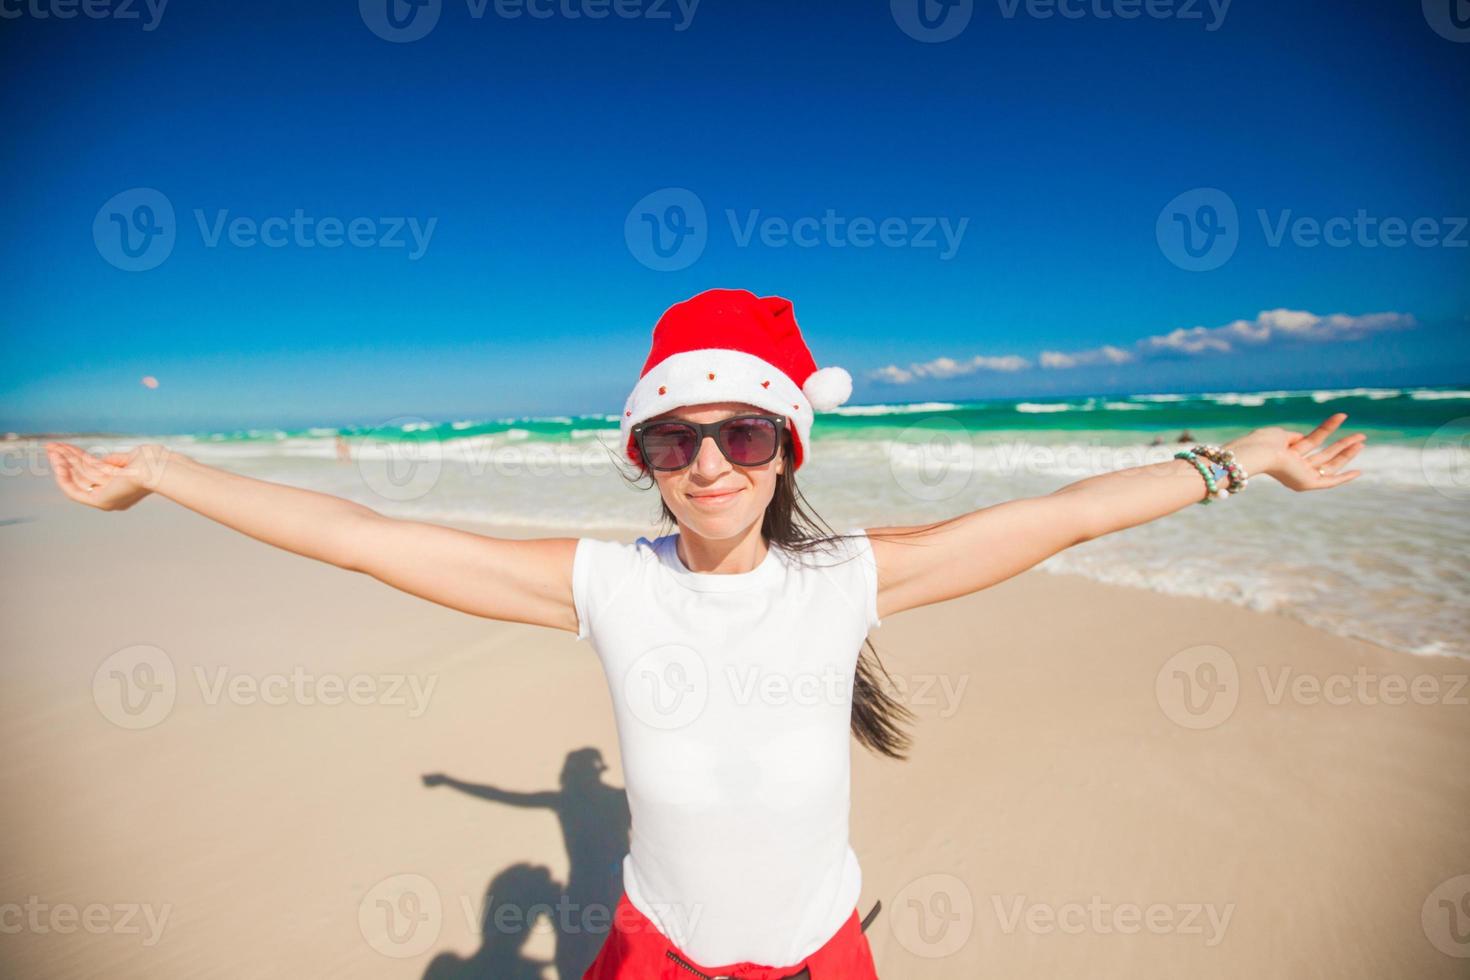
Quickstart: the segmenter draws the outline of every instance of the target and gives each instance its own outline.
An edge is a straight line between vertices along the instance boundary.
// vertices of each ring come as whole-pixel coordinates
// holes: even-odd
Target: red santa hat
[[[831,411],[851,396],[852,382],[849,373],[841,367],[818,368],[801,335],[790,301],[777,296],[758,297],[748,290],[710,289],[667,309],[653,329],[652,346],[638,382],[627,399],[621,421],[621,436],[629,460],[644,468],[631,429],[637,423],[680,407],[711,402],[744,402],[787,418],[794,442],[793,470],[801,466],[807,453],[814,411]]]

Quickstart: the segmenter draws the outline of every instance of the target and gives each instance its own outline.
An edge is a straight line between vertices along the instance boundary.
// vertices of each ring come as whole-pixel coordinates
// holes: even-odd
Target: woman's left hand
[[[1236,459],[1245,470],[1248,479],[1259,474],[1270,476],[1291,489],[1299,491],[1331,488],[1350,481],[1361,474],[1361,470],[1342,471],[1342,467],[1352,460],[1366,443],[1366,433],[1356,433],[1340,438],[1327,448],[1317,452],[1321,444],[1347,419],[1347,413],[1332,414],[1308,434],[1279,427],[1259,428],[1223,446],[1235,453]]]

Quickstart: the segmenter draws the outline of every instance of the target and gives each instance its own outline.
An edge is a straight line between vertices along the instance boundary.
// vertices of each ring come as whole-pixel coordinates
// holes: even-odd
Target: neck
[[[681,525],[676,546],[680,559],[689,570],[697,573],[738,574],[752,571],[759,566],[766,556],[768,546],[762,537],[759,522],[742,533],[731,538],[715,539],[704,537]]]

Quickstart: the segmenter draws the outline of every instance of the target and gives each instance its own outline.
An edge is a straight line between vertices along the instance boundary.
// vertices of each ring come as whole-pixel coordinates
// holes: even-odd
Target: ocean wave
[[[849,405],[839,407],[826,414],[834,414],[848,416],[874,416],[923,412],[950,411],[962,408],[961,404],[949,402],[925,402],[919,403]]]
[[[1350,389],[1328,390],[1319,390],[1311,392],[1311,397],[1314,402],[1319,403],[1350,397],[1364,397],[1376,400],[1398,397],[1402,393],[1400,389],[1360,388]]]
[[[1043,413],[1062,412],[1085,409],[1086,406],[1077,406],[1067,403],[1043,403],[1019,402],[1014,407],[1016,412],[1029,413]]]

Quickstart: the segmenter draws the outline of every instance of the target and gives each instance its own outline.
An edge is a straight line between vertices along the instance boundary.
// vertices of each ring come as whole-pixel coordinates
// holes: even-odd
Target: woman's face
[[[721,540],[741,534],[754,523],[759,523],[774,495],[777,476],[784,471],[784,453],[778,452],[772,460],[759,466],[739,466],[727,460],[711,435],[702,441],[693,464],[680,471],[652,471],[663,499],[680,524],[703,537]],[[735,402],[721,402],[688,406],[654,417],[658,419],[681,419],[694,422],[713,422],[735,415],[766,411],[750,404]]]

